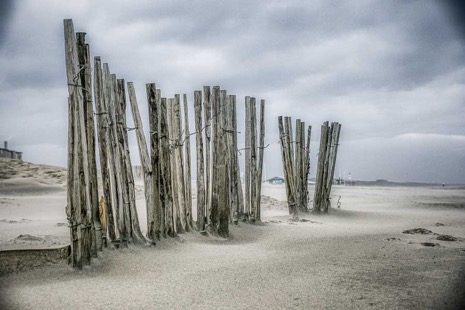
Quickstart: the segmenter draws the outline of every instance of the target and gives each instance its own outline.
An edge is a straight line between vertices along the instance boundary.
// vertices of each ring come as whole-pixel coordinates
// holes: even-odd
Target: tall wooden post
[[[218,178],[218,174],[219,164],[218,160],[219,142],[218,140],[220,104],[220,86],[214,86],[212,92],[212,137],[211,141],[212,149],[212,162],[211,166],[212,170],[211,177],[211,203],[209,215],[210,215],[209,222],[210,226],[209,227],[211,233],[216,235],[218,231],[219,203],[218,198],[218,186],[220,181]]]
[[[111,195],[112,200],[111,204],[113,208],[113,214],[115,218],[114,224],[116,235],[118,239],[113,240],[114,245],[118,247],[120,242],[121,235],[120,218],[120,208],[121,204],[118,193],[119,193],[116,171],[116,139],[113,128],[114,124],[114,96],[109,67],[107,63],[103,63],[103,70],[102,79],[104,88],[103,89],[104,99],[106,106],[107,117],[106,140],[107,141],[106,150],[108,157],[108,167],[110,183]]]
[[[242,189],[242,185],[238,153],[237,132],[238,134],[237,125],[236,97],[235,95],[232,95],[230,100],[231,104],[231,112],[232,116],[231,116],[233,135],[233,144],[232,148],[233,160],[234,169],[236,173],[234,180],[235,194],[237,197],[237,207],[235,211],[237,221],[243,216],[244,212],[244,198]]]
[[[183,93],[184,125],[184,129],[185,135],[184,139],[185,147],[185,164],[184,168],[185,176],[185,193],[186,215],[186,220],[187,228],[190,229],[192,228],[192,189],[191,164],[190,139],[188,106],[187,95]]]
[[[255,219],[260,222],[261,218],[261,196],[262,176],[263,168],[264,148],[265,126],[264,114],[265,112],[265,100],[261,100],[260,105],[260,123],[259,146],[259,151],[257,165],[256,191],[256,200],[255,204],[256,206],[256,215]]]
[[[109,129],[108,109],[106,103],[104,93],[104,87],[101,60],[98,56],[94,58],[94,89],[95,105],[97,118],[99,149],[100,166],[102,178],[103,190],[105,205],[105,215],[106,231],[103,235],[105,238],[108,232],[109,241],[115,241],[117,237],[116,236],[113,212],[112,203],[112,198],[110,182],[110,175],[108,163],[109,161],[108,147],[109,143],[108,139],[109,135],[108,131]],[[103,243],[106,244],[106,239]]]
[[[173,158],[172,166],[173,164],[174,181],[175,185],[174,190],[174,196],[177,197],[178,217],[179,215],[180,226],[178,232],[187,231],[186,211],[185,196],[185,190],[183,156],[183,148],[181,128],[180,94],[176,94],[174,99],[172,101],[172,120],[171,125],[173,149],[172,148]]]
[[[83,94],[86,92],[82,91],[82,100],[78,100],[78,121],[79,135],[78,137],[80,146],[78,150],[79,171],[79,176],[81,199],[81,220],[83,232],[83,240],[82,265],[91,265],[91,252],[93,231],[92,230],[92,210],[91,191],[89,185],[90,173],[88,157],[86,116],[85,105],[86,107],[85,101],[88,96]],[[85,33],[77,33],[77,43],[78,57],[81,53],[85,59],[86,50],[85,41]],[[79,72],[81,81],[85,79],[85,67],[81,67]],[[85,90],[86,85],[80,85]]]
[[[203,147],[202,130],[202,91],[195,91],[194,94],[195,123],[196,133],[196,144],[197,166],[197,229],[201,232],[205,232],[205,209],[206,205],[205,196],[204,161]]]
[[[169,140],[169,132],[167,120],[169,119],[167,104],[167,98],[161,98],[160,103],[160,107],[158,117],[158,130],[160,142],[159,146],[160,156],[160,199],[162,211],[164,215],[162,232],[164,237],[169,236],[176,236],[173,207],[172,185],[171,166],[171,154]]]
[[[212,192],[211,191],[211,176],[212,172],[211,163],[211,134],[212,130],[211,123],[211,95],[209,86],[204,86],[203,89],[204,97],[203,102],[204,110],[205,132],[205,171],[206,199],[206,203],[205,216],[208,222],[210,221],[211,199]]]
[[[249,218],[251,211],[251,177],[250,173],[251,167],[251,153],[252,155],[251,146],[251,99],[248,95],[245,98],[245,186],[244,209],[244,216],[243,221]]]
[[[147,206],[147,236],[153,240],[160,240],[160,226],[161,218],[160,195],[160,189],[159,185],[160,173],[159,168],[160,164],[158,122],[159,105],[158,100],[160,100],[160,92],[157,93],[156,86],[153,82],[149,84],[146,84],[146,91],[149,111],[150,145],[150,156],[151,162],[150,166],[151,176],[150,175],[151,183],[150,188],[152,189],[147,201],[150,201],[150,208]]]
[[[76,110],[77,106],[77,99],[74,99],[79,96],[77,86],[79,81],[75,80],[78,72],[77,63],[77,55],[74,28],[72,20],[64,20],[65,53],[68,90],[69,95],[68,100],[68,159],[67,166],[68,170],[67,183],[67,206],[66,211],[70,227],[71,247],[71,263],[73,267],[81,268],[82,264],[81,259],[82,254],[81,249],[81,244],[80,240],[81,236],[79,224],[80,222],[80,209],[79,198],[77,194],[78,191],[76,179],[77,169],[76,147],[77,141],[75,141],[76,131],[75,125],[77,116]]]
[[[323,196],[322,198],[322,193],[324,190],[324,171],[326,155],[328,134],[329,129],[328,126],[328,122],[325,122],[321,127],[320,145],[319,147],[318,162],[316,180],[314,198],[313,208],[313,212],[317,213],[321,211],[322,202]]]
[[[304,207],[307,212],[308,210],[308,202],[309,198],[308,185],[310,169],[310,151],[311,131],[312,127],[308,125],[307,135],[306,146],[304,150],[304,165],[303,169],[304,181],[305,186],[304,187]]]
[[[251,105],[250,109],[251,109],[250,115],[251,119],[250,126],[251,124],[250,132],[251,130],[250,139],[250,148],[251,152],[250,165],[250,202],[251,208],[250,219],[255,222],[256,218],[257,211],[256,198],[256,193],[257,171],[257,129],[256,106],[256,100],[253,96],[251,99]]]
[[[220,104],[217,110],[218,113],[216,118],[218,122],[216,129],[216,154],[215,158],[217,165],[217,191],[216,191],[218,198],[218,236],[225,238],[229,237],[229,227],[230,205],[229,195],[230,191],[229,178],[229,170],[228,163],[230,162],[229,157],[229,153],[227,141],[227,107],[227,94],[225,90],[221,90],[220,95]],[[220,156],[219,151],[225,152]]]
[[[78,54],[80,70],[81,84],[83,87],[83,97],[84,103],[83,107],[85,116],[85,127],[87,147],[88,175],[88,182],[86,186],[91,190],[89,191],[91,205],[88,206],[88,214],[90,210],[89,220],[91,221],[92,229],[92,240],[91,253],[93,257],[97,257],[97,251],[102,251],[102,243],[101,228],[98,205],[98,191],[97,174],[95,150],[95,128],[93,111],[92,88],[92,80],[90,58],[90,49],[89,45],[85,43],[85,33],[77,33],[77,38]]]
[[[302,193],[301,188],[302,190],[301,167],[301,162],[302,164],[301,157],[302,154],[301,149],[301,120],[296,118],[296,125],[295,130],[296,128],[295,143],[295,148],[294,171],[294,179],[296,190],[296,200],[297,208],[302,212]]]

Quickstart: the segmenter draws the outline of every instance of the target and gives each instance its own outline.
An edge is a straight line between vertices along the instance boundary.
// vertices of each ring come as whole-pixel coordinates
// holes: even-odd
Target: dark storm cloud
[[[10,20],[11,15],[14,8],[14,0],[4,0],[0,1],[0,49],[2,48],[8,28],[8,24]]]
[[[446,8],[455,27],[457,31],[461,36],[464,41],[465,39],[465,2],[461,0],[444,0],[446,1],[441,1],[441,5],[442,5]]]

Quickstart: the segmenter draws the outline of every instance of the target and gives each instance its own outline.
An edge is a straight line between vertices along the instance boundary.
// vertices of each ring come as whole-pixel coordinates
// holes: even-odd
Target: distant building
[[[4,148],[0,148],[0,158],[6,158],[22,160],[22,152],[18,152],[13,150],[9,150],[8,147],[8,142],[6,141],[4,141]]]
[[[274,177],[265,181],[269,182],[267,183],[274,184],[283,184],[285,183],[285,179],[281,177]]]

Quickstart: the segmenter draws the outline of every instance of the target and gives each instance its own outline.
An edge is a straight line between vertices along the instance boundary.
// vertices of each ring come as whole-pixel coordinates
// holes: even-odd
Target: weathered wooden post
[[[260,123],[259,146],[259,151],[257,165],[256,191],[255,206],[256,204],[256,214],[255,218],[257,221],[261,221],[261,206],[260,208],[261,200],[261,193],[262,179],[263,165],[264,151],[265,123],[264,117],[265,109],[265,100],[261,100],[260,105]]]
[[[294,169],[292,163],[290,133],[289,128],[290,121],[289,117],[285,117],[285,122],[287,126],[284,126],[283,121],[283,117],[279,115],[278,120],[280,139],[281,151],[283,163],[283,167],[285,178],[286,191],[288,204],[289,208],[289,213],[294,217],[292,218],[297,218],[298,214],[296,203],[295,189],[294,176]]]
[[[184,168],[185,176],[185,193],[186,215],[186,221],[188,229],[192,229],[192,191],[191,163],[190,140],[190,136],[188,110],[188,106],[187,95],[183,94],[184,123],[185,138],[184,136],[185,149],[185,164]]]
[[[77,46],[80,70],[82,90],[84,103],[85,125],[87,147],[88,173],[88,182],[86,186],[89,188],[90,192],[89,191],[91,205],[87,207],[90,214],[89,220],[92,222],[92,240],[91,253],[93,257],[97,257],[97,251],[102,251],[102,235],[101,228],[98,205],[98,191],[97,174],[95,150],[95,130],[92,94],[92,80],[90,58],[90,49],[89,45],[85,43],[85,33],[77,33]]]
[[[304,196],[305,210],[308,211],[308,202],[309,198],[308,185],[310,169],[310,149],[311,133],[312,127],[308,126],[307,134],[307,138],[304,156],[304,175],[305,189]]]
[[[171,164],[171,154],[169,142],[169,132],[167,120],[169,119],[167,104],[167,98],[161,98],[158,119],[158,130],[160,142],[159,146],[160,156],[160,199],[162,210],[162,214],[164,214],[163,223],[161,231],[164,237],[169,236],[176,236],[173,205],[172,187]]]
[[[217,168],[217,183],[218,209],[218,236],[225,238],[229,237],[229,227],[230,205],[229,195],[230,191],[229,180],[229,170],[228,163],[230,162],[229,157],[229,153],[227,141],[227,106],[227,94],[225,90],[221,90],[220,95],[220,104],[217,110],[218,114],[216,114],[218,122],[216,133],[216,151],[217,153],[215,157],[218,165]],[[220,157],[219,151],[224,152]]]
[[[256,99],[253,97],[250,98],[251,104],[250,108],[251,110],[250,115],[251,119],[250,126],[251,124],[250,132],[251,130],[250,139],[250,148],[251,152],[250,163],[250,206],[251,204],[250,220],[255,221],[257,212],[256,199],[256,193],[257,171],[257,134],[256,103]]]
[[[323,196],[322,198],[322,193],[324,190],[324,171],[325,163],[329,129],[328,126],[328,122],[326,122],[321,126],[320,147],[319,146],[318,162],[316,180],[314,198],[313,208],[313,212],[317,213],[321,211],[322,202]]]
[[[251,167],[251,152],[252,154],[251,147],[251,99],[248,95],[245,98],[245,177],[244,175],[245,181],[245,188],[244,207],[243,222],[249,218],[251,211],[251,185],[250,187],[251,181],[251,177],[250,173]]]
[[[139,111],[139,106],[137,102],[136,93],[133,82],[128,82],[129,101],[131,105],[132,116],[136,130],[137,143],[139,147],[139,153],[142,170],[144,174],[144,185],[145,201],[147,209],[147,236],[152,239],[155,237],[155,226],[153,212],[154,214],[154,208],[152,186],[152,167],[147,147],[147,142],[145,139],[144,130]]]
[[[80,75],[85,68],[78,68],[79,64],[76,39],[72,20],[68,19],[64,21],[65,54],[69,99],[69,105],[72,109],[71,117],[72,121],[73,132],[72,146],[73,150],[72,163],[68,162],[68,166],[72,166],[73,172],[73,188],[68,188],[68,197],[73,196],[69,199],[68,211],[71,221],[72,253],[72,266],[80,268],[84,265],[89,265],[91,257],[91,236],[90,223],[91,212],[90,189],[85,185],[89,183],[89,178],[87,146],[87,139],[85,123],[86,117],[84,109],[84,105],[83,90],[85,86],[82,82]],[[76,231],[72,228],[80,226]]]
[[[214,86],[212,92],[212,135],[211,144],[212,148],[211,183],[211,203],[209,215],[209,229],[211,233],[216,235],[218,232],[219,209],[218,192],[218,186],[220,181],[218,178],[219,160],[218,162],[219,139],[218,141],[220,103],[220,86]]]
[[[211,95],[209,86],[204,86],[203,89],[204,96],[203,103],[204,110],[205,132],[205,169],[206,201],[206,206],[205,215],[208,223],[210,221],[211,199],[212,192],[211,191],[211,176],[212,172],[211,161],[211,134],[212,130],[211,125]]]
[[[178,196],[179,217],[181,224],[181,231],[188,231],[186,216],[186,192],[184,179],[183,140],[182,136],[181,119],[181,105],[180,98],[179,94],[174,95],[173,108],[173,118],[172,127],[175,141],[174,142],[174,165],[176,188],[176,193]]]
[[[150,183],[149,188],[146,189],[151,191],[146,194],[146,203],[151,204],[147,206],[147,236],[153,240],[160,240],[160,225],[161,217],[159,180],[160,176],[159,167],[159,162],[160,158],[159,151],[158,116],[158,109],[156,85],[151,83],[146,85],[146,90],[149,114],[150,142],[150,156],[147,155],[151,160],[149,171],[150,171],[150,177],[146,180]]]
[[[324,190],[325,190],[324,197],[325,199],[323,205],[323,212],[327,213],[330,205],[330,196],[334,175],[335,166],[336,162],[336,158],[339,140],[340,129],[341,127],[339,123],[336,122],[331,124],[331,135],[328,139],[328,148],[327,163],[326,170],[327,168]]]
[[[236,199],[236,203],[237,205],[234,213],[235,213],[234,221],[237,225],[237,223],[244,213],[244,198],[242,189],[242,185],[238,153],[237,133],[238,135],[237,125],[236,97],[236,96],[232,94],[230,99],[231,109],[231,118],[233,134],[232,154],[233,168],[236,174],[233,178],[234,194],[237,198]]]
[[[302,155],[301,148],[301,120],[296,118],[296,124],[295,147],[294,172],[294,179],[296,190],[296,200],[297,208],[302,212],[302,193],[301,188],[302,190],[301,167],[301,162],[302,164],[301,155]]]
[[[124,214],[127,233],[130,239],[137,242],[146,243],[148,242],[141,232],[135,198],[135,187],[131,161],[130,156],[128,141],[126,114],[126,97],[125,82],[123,79],[119,79],[116,86],[117,90],[116,112],[117,130],[118,140],[121,157],[121,168],[122,182]]]
[[[108,130],[109,130],[108,109],[105,101],[106,97],[104,95],[104,87],[101,60],[99,56],[94,58],[94,96],[97,119],[98,133],[100,166],[102,178],[103,191],[105,204],[105,215],[106,231],[104,235],[105,238],[108,232],[109,241],[113,242],[117,240],[115,228],[112,204],[112,198],[110,180],[110,175],[108,163],[109,159],[108,147],[109,143],[108,139],[109,135]],[[104,240],[104,244],[106,244],[106,240]]]
[[[65,55],[68,90],[69,95],[68,100],[68,153],[67,166],[68,170],[67,181],[67,206],[66,211],[70,228],[71,246],[71,263],[73,267],[81,268],[81,252],[80,241],[81,235],[79,231],[80,215],[80,207],[77,192],[76,184],[75,180],[77,171],[77,158],[75,157],[76,143],[75,138],[76,134],[75,122],[77,117],[75,111],[77,106],[75,97],[78,96],[76,88],[77,83],[75,79],[77,72],[76,63],[75,61],[77,57],[74,28],[72,20],[64,20]]]
[[[194,94],[195,123],[196,133],[196,144],[197,166],[197,229],[204,234],[205,230],[205,212],[206,204],[205,195],[204,162],[202,130],[202,91],[195,91]]]

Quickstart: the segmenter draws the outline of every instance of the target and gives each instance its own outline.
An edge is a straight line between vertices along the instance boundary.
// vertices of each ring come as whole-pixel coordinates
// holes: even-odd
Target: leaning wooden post
[[[321,205],[320,209],[324,210],[323,211],[323,212],[327,212],[329,202],[329,198],[327,188],[327,181],[329,173],[329,165],[331,150],[331,142],[332,130],[333,128],[328,126],[327,132],[326,143],[326,147],[324,163],[321,192],[321,199],[320,201]]]
[[[205,198],[205,190],[204,167],[203,140],[202,137],[202,91],[195,91],[194,94],[195,123],[196,133],[196,144],[197,166],[197,229],[201,232],[205,232],[205,209],[206,205]]]
[[[328,173],[326,183],[326,192],[327,202],[325,206],[324,212],[328,212],[328,208],[330,204],[330,196],[334,175],[336,160],[338,146],[339,140],[340,128],[341,128],[340,124],[336,122],[337,123],[332,123],[332,126],[330,142],[330,153],[328,165]]]
[[[184,168],[185,176],[185,196],[186,212],[186,216],[187,228],[190,229],[192,228],[192,191],[191,162],[190,139],[189,121],[188,110],[188,106],[187,95],[183,94],[184,121],[185,139],[184,137],[185,149],[185,164]]]
[[[153,211],[154,205],[152,193],[152,168],[148,151],[147,144],[144,133],[143,124],[141,119],[134,87],[133,82],[128,82],[127,84],[132,114],[135,126],[136,137],[138,144],[140,160],[144,176],[144,190],[147,213],[148,231],[147,236],[154,241],[156,239],[153,218]]]
[[[160,200],[160,190],[159,183],[160,173],[159,168],[160,164],[159,145],[158,120],[159,106],[157,95],[156,84],[152,83],[146,85],[146,91],[149,111],[150,145],[150,154],[149,158],[151,159],[150,169],[151,173],[150,177],[146,182],[151,182],[150,187],[151,191],[146,198],[146,202],[150,202],[150,206],[147,206],[147,236],[153,240],[159,240],[161,231],[160,230],[161,215]]]
[[[125,222],[131,238],[135,241],[143,243],[148,243],[148,242],[141,232],[136,204],[134,179],[130,157],[128,141],[126,114],[126,98],[125,81],[122,79],[118,79],[117,84],[118,98],[116,107],[119,133],[118,131],[122,164],[121,162],[122,170],[122,177],[123,183],[127,183],[122,188],[127,191],[127,200],[124,205],[126,209],[124,210]]]
[[[335,168],[337,156],[338,149],[340,136],[341,126],[341,124],[337,123],[336,124],[336,128],[334,132],[333,131],[333,135],[335,135],[334,142],[333,147],[334,145],[333,152],[333,157],[331,175],[331,180],[334,178]],[[329,191],[331,191],[332,185],[332,181],[331,184],[329,186]]]
[[[261,221],[261,206],[260,208],[261,200],[262,174],[263,170],[264,147],[265,127],[265,122],[264,118],[265,108],[265,100],[261,100],[260,105],[260,123],[259,146],[259,151],[257,165],[256,191],[256,203],[255,201],[256,209],[256,215],[255,219],[258,221]]]
[[[293,187],[294,185],[293,180],[292,167],[290,159],[289,134],[285,128],[283,124],[283,120],[282,116],[278,116],[278,123],[280,137],[281,152],[283,163],[283,167],[285,178],[286,191],[289,210],[289,214],[293,215],[295,219],[297,216],[297,210],[295,207],[296,205],[294,193],[295,192]]]
[[[210,220],[211,198],[211,162],[211,134],[212,130],[211,125],[211,95],[209,86],[203,86],[204,100],[203,104],[204,106],[205,135],[205,170],[206,200],[206,205],[205,216],[208,223]]]
[[[106,230],[102,237],[106,238],[107,232],[111,242],[115,241],[116,237],[114,221],[112,203],[109,168],[108,167],[108,152],[107,152],[109,141],[107,140],[109,127],[108,120],[108,109],[105,102],[104,92],[104,88],[102,72],[101,60],[98,56],[94,58],[94,94],[95,106],[97,118],[99,149],[100,168],[102,177],[103,192],[105,204],[105,224]],[[106,245],[106,240],[104,240],[104,244]]]

